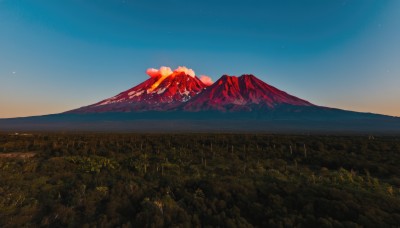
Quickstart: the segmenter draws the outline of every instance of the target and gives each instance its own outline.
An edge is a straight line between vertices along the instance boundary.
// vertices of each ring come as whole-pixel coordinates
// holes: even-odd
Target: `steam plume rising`
[[[170,67],[167,67],[164,66],[160,67],[160,69],[151,68],[147,69],[146,73],[151,77],[160,77],[158,76],[166,77],[172,74],[173,73]]]
[[[174,73],[182,73],[182,72],[186,74],[187,75],[192,76],[190,77],[195,77],[195,72],[191,69],[188,68],[184,66],[179,66],[178,68],[174,70]]]
[[[213,84],[213,83],[212,79],[208,76],[204,75],[202,75],[201,74],[200,79],[206,86],[209,86]]]
[[[147,69],[146,72],[151,78],[157,78],[156,82],[154,82],[154,83],[149,90],[149,92],[153,91],[162,81],[170,76],[173,76],[182,73],[194,78],[195,76],[195,72],[191,69],[188,68],[184,66],[180,66],[173,71],[172,71],[170,67],[163,66],[158,69],[152,68]],[[212,84],[213,84],[213,82],[211,78],[207,76],[203,75],[199,78],[204,84],[208,86]]]
[[[161,66],[160,69],[151,68],[147,69],[146,73],[151,77],[157,77],[162,76],[160,77],[164,78],[173,74],[184,73],[192,77],[195,77],[195,72],[191,69],[188,68],[184,66],[180,66],[173,71],[172,71],[170,67]]]

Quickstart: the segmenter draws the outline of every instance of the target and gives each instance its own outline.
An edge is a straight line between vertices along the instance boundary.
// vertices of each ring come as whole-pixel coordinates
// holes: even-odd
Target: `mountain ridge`
[[[283,104],[298,106],[315,106],[309,102],[291,95],[268,84],[259,79],[255,76],[251,74],[244,74],[238,77],[234,76],[224,75],[200,94],[192,99],[189,103],[184,106],[184,110],[189,111],[214,110],[225,111],[242,111],[267,110],[273,109],[277,106]]]
[[[152,77],[141,83],[113,97],[105,99],[94,104],[86,106],[66,112],[67,113],[82,113],[105,112],[111,112],[120,111],[124,112],[135,111],[165,111],[173,109],[180,105],[183,102],[185,102],[202,91],[207,86],[195,76],[193,77],[188,75],[183,72],[179,72],[166,77],[161,76]]]
[[[101,131],[148,132],[248,132],[290,133],[317,133],[400,134],[400,118],[377,114],[356,112],[320,106],[316,105],[278,89],[264,82],[253,75],[247,74],[238,77],[234,76],[224,75],[213,84],[207,84],[197,77],[191,69],[180,67],[173,71],[169,68],[163,67],[159,69],[150,69],[149,73],[150,78],[135,86],[112,97],[90,105],[58,114],[22,118],[0,119],[0,131],[28,130],[33,131]]]
[[[195,112],[213,110],[225,112],[229,112],[263,110],[267,111],[272,110],[276,107],[283,104],[297,106],[315,106],[314,104],[289,94],[266,83],[251,74],[244,74],[240,76],[234,76],[224,75],[214,83],[208,86],[203,83],[196,75],[189,75],[184,72],[173,73],[168,76],[159,75],[151,78],[113,97],[101,101],[94,104],[69,111],[66,113],[124,112],[159,111],[184,111]]]

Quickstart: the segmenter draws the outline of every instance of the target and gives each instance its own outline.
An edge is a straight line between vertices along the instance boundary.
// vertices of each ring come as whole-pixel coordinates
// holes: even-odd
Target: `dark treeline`
[[[0,135],[0,227],[36,226],[107,227],[216,227],[285,227],[289,226],[320,227],[399,226],[400,219],[400,137],[346,136],[301,136],[250,134],[42,134],[28,135]]]

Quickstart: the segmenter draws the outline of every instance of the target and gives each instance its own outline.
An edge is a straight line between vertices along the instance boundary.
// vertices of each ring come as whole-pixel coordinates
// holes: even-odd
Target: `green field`
[[[236,134],[40,134],[0,135],[0,227],[44,226],[97,227],[288,227],[294,226],[311,227],[394,227],[400,225],[400,137],[345,136]]]

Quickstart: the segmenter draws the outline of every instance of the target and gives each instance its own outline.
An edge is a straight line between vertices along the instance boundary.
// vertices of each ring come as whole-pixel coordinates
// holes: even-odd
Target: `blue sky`
[[[400,116],[400,16],[400,0],[282,0],[246,1],[206,0],[200,1],[166,0],[162,1],[114,0],[0,0],[0,117],[13,117],[57,113],[93,103],[112,96],[147,79],[145,69],[152,67],[168,66],[175,68],[180,65],[194,69],[198,75],[205,74],[216,80],[223,74],[237,75],[251,73],[268,83],[290,93],[320,105]]]

